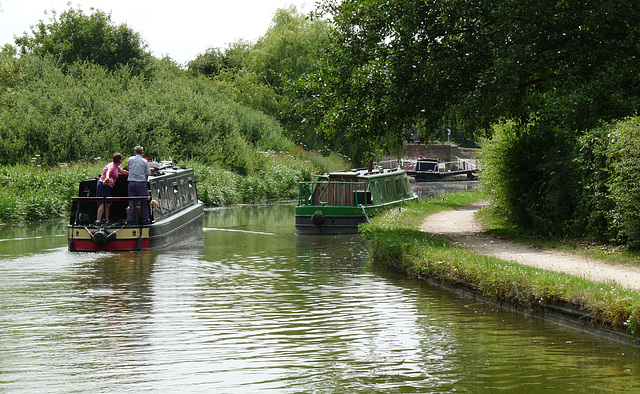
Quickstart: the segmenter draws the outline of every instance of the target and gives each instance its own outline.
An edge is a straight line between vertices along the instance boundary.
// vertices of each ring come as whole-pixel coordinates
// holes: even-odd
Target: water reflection
[[[61,223],[43,223],[36,225],[26,225],[22,224],[8,225],[0,225],[0,257],[5,256],[9,256],[26,255],[57,247],[66,242],[65,236],[61,229]]]
[[[334,235],[324,236],[300,235],[296,237],[296,251],[298,258],[298,267],[306,271],[311,271],[316,270],[318,266],[322,267],[332,273],[343,272],[352,274],[359,272],[366,268],[369,255],[369,251],[367,243],[358,235]]]
[[[500,309],[467,296],[420,283],[369,264],[367,244],[358,236],[295,236],[292,205],[212,209],[205,214],[205,231],[169,248],[155,251],[122,253],[68,253],[65,238],[55,237],[53,243],[34,247],[16,239],[43,236],[41,228],[9,234],[0,230],[0,237],[16,247],[0,256],[0,392],[256,392],[266,390],[285,393],[304,392],[567,392],[638,391],[640,362],[638,350],[569,328]]]

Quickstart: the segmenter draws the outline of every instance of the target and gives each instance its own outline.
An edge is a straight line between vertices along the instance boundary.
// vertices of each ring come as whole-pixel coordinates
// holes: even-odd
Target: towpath
[[[478,253],[495,257],[500,259],[534,267],[568,274],[604,283],[615,283],[630,288],[640,290],[640,269],[629,266],[613,265],[597,260],[575,255],[552,251],[547,251],[508,241],[504,241],[484,232],[475,219],[475,213],[482,207],[479,205],[472,205],[460,210],[446,211],[429,216],[421,226],[422,230],[436,237],[445,239]]]

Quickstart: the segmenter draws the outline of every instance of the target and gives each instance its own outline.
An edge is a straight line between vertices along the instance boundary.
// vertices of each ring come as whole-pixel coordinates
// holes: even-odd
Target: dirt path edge
[[[617,284],[631,289],[640,290],[640,269],[634,267],[613,265],[600,261],[581,256],[551,251],[546,251],[513,242],[501,240],[484,232],[481,226],[475,219],[475,214],[483,206],[479,205],[471,205],[462,209],[450,211],[444,211],[427,217],[421,226],[421,230],[439,238],[445,239],[457,245],[471,250],[477,253],[491,256],[507,261],[576,276],[605,284]]]

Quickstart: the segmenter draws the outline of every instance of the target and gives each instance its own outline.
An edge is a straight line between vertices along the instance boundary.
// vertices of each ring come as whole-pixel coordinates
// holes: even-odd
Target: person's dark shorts
[[[106,185],[105,186],[103,182],[98,182],[97,185],[96,192],[96,196],[99,197],[111,197],[111,193],[112,187]],[[106,204],[111,204],[111,202],[107,202]]]

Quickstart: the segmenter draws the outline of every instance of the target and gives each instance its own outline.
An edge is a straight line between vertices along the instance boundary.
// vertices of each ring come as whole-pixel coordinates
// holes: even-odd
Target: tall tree
[[[484,1],[462,0],[325,0],[319,5],[318,15],[333,15],[332,43],[317,74],[308,80],[307,89],[301,92],[315,100],[306,100],[305,112],[318,119],[321,128],[331,134],[347,134],[377,145],[385,141],[403,138],[405,129],[419,119],[434,127],[441,121],[454,119],[470,130],[484,129],[501,118],[524,120],[532,117],[575,131],[593,126],[603,119],[611,119],[630,114],[640,108],[640,49],[640,3],[632,1],[550,0],[494,0]]]
[[[51,55],[65,67],[77,61],[88,61],[112,70],[121,66],[128,65],[136,72],[141,72],[149,59],[150,55],[146,52],[146,45],[139,34],[123,24],[116,26],[111,22],[111,15],[92,8],[90,15],[85,15],[82,10],[70,8],[60,14],[59,18],[54,10],[48,24],[41,20],[32,29],[31,35],[26,34],[15,41],[22,53],[33,53],[39,55]]]
[[[263,76],[269,84],[280,91],[284,82],[302,75],[314,71],[318,66],[318,52],[328,44],[328,34],[329,26],[326,21],[309,19],[306,15],[300,13],[294,5],[289,7],[277,10],[273,17],[271,26],[265,34],[258,39],[251,53],[251,62],[248,67]]]
[[[234,43],[224,50],[211,48],[189,63],[188,67],[190,72],[214,77],[215,82],[231,97],[243,104],[262,111],[278,119],[293,139],[313,149],[326,148],[324,141],[316,135],[315,129],[294,107],[296,103],[288,99],[288,90],[291,83],[301,77],[314,72],[319,66],[319,54],[328,44],[329,24],[326,20],[312,19],[299,12],[295,6],[276,10],[271,25],[265,34],[254,43],[250,43],[242,41]]]

